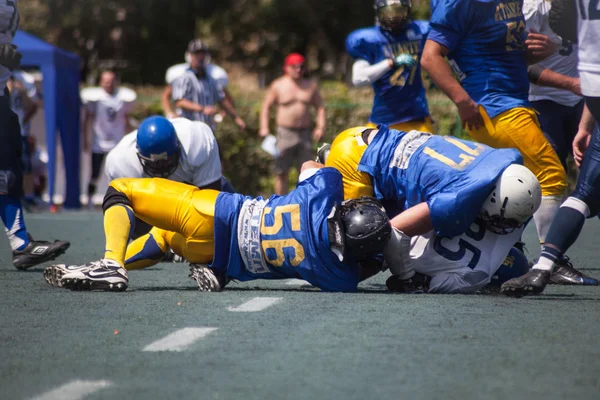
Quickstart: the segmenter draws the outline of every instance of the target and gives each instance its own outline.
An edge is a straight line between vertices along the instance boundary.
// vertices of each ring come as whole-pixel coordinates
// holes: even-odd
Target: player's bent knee
[[[124,205],[133,208],[133,206],[130,200],[125,193],[127,186],[124,180],[119,179],[112,181],[104,197],[102,207],[104,212],[111,207],[117,205]]]

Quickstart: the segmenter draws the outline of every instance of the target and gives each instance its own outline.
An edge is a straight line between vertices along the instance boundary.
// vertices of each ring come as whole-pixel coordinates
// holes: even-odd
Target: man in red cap
[[[277,104],[276,120],[276,145],[278,153],[275,163],[275,193],[282,196],[288,192],[288,173],[294,162],[299,172],[303,162],[314,158],[313,140],[319,142],[324,134],[326,117],[325,108],[316,83],[304,77],[305,59],[301,54],[291,53],[284,60],[284,75],[273,82],[268,89],[261,111],[259,136],[264,137],[270,134],[269,123],[270,108],[273,104]],[[312,126],[311,108],[316,108],[316,122],[314,130]]]

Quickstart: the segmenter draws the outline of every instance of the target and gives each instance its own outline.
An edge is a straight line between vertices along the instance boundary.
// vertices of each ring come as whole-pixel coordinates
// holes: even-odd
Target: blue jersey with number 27
[[[311,177],[299,183],[295,190],[284,196],[275,195],[266,200],[260,197],[255,199],[237,194],[221,193],[217,199],[215,211],[215,257],[210,268],[222,270],[231,278],[243,281],[258,279],[283,279],[292,278],[303,279],[325,291],[355,291],[359,281],[359,266],[346,256],[343,263],[331,250],[328,231],[328,217],[334,208],[339,206],[343,200],[342,177],[338,171],[332,168],[322,168]]]
[[[372,176],[376,197],[383,199],[387,210],[402,211],[425,201],[429,206],[434,227],[438,235],[451,237],[459,235],[466,231],[476,218],[485,200],[495,185],[496,180],[510,164],[523,162],[520,153],[514,149],[493,149],[482,144],[458,139],[451,136],[438,136],[416,131],[405,132],[392,129],[380,124],[378,133],[367,147],[361,159],[358,169]]]
[[[429,28],[427,21],[411,21],[405,30],[397,35],[393,35],[377,26],[356,30],[349,35],[346,40],[346,50],[354,58],[365,60],[371,64],[375,64],[387,59],[391,59],[400,54],[409,54],[416,58],[417,64],[411,68],[406,67],[398,68],[394,67],[372,84],[375,93],[373,106],[370,121],[374,123],[383,123],[390,125],[397,123],[421,119],[430,115],[421,76],[420,59]]]
[[[523,47],[526,37],[524,17],[522,11],[522,0],[436,0],[434,6],[430,23],[431,29],[428,39],[436,42],[449,49],[448,58],[464,88],[473,100],[484,107],[491,118],[507,110],[518,107],[529,107],[528,96],[529,84]]]

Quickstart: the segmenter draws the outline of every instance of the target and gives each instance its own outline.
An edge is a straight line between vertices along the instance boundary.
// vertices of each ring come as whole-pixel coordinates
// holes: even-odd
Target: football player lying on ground
[[[373,198],[342,203],[342,176],[337,170],[309,161],[303,165],[300,182],[294,191],[284,196],[274,195],[268,199],[256,198],[204,189],[162,179],[118,179],[111,182],[103,203],[106,251],[103,259],[80,266],[55,265],[47,268],[44,273],[47,283],[72,289],[122,291],[128,287],[127,269],[142,268],[157,264],[169,247],[192,263],[190,278],[196,280],[201,291],[221,291],[231,279],[243,280],[300,278],[326,291],[355,291],[361,278],[361,269],[357,262],[371,255],[381,252],[391,233],[389,219],[379,204]],[[155,227],[149,233],[128,244],[136,216]],[[377,271],[366,271],[364,277]]]
[[[458,139],[451,136],[436,136],[425,132],[413,131],[407,132],[390,129],[384,125],[379,125],[378,129],[363,127],[352,128],[339,134],[332,144],[325,163],[339,170],[343,176],[345,199],[374,195],[382,201],[394,227],[391,240],[383,253],[397,282],[387,284],[395,288],[403,286],[407,292],[412,290],[414,270],[404,261],[409,258],[410,238],[419,235],[425,235],[432,230],[440,237],[456,237],[466,232],[477,217],[494,229],[519,228],[540,205],[539,184],[530,171],[522,166],[522,157],[516,149],[494,149],[478,143]],[[502,199],[502,203],[497,202],[495,188],[502,187],[504,179],[510,179],[510,186],[519,180],[532,187],[526,187],[513,207],[510,199]],[[552,280],[556,283],[582,284],[586,282],[580,272],[565,262],[555,270]]]
[[[201,121],[193,121],[183,118],[176,118],[171,120],[158,116],[152,116],[145,119],[140,125],[139,129],[128,134],[108,153],[105,169],[109,182],[119,178],[132,178],[155,177],[165,178],[173,181],[191,184],[202,189],[213,189],[232,193],[236,191],[222,174],[222,168],[217,141],[210,127]],[[148,232],[152,228],[138,219],[136,225],[134,239]],[[169,252],[168,256],[172,259],[173,253]]]

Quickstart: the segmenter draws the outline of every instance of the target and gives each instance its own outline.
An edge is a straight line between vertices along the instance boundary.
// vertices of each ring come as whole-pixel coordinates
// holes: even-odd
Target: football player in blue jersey
[[[429,27],[426,21],[412,20],[410,15],[411,9],[411,0],[375,0],[376,26],[353,31],[346,39],[346,50],[355,60],[352,70],[352,83],[357,86],[371,84],[375,93],[369,125],[375,127],[379,122],[400,130],[415,130],[433,132],[433,128],[421,76],[421,71],[419,62]]]
[[[112,181],[104,200],[104,223],[106,238],[105,256],[102,260],[78,266],[55,265],[46,269],[44,274],[48,284],[82,290],[122,291],[128,287],[128,269],[142,268],[158,263],[168,248],[193,263],[190,277],[196,280],[201,291],[220,291],[230,280],[277,279],[297,278],[305,280],[325,291],[355,291],[361,278],[361,269],[358,262],[381,252],[391,233],[390,221],[382,207],[373,199],[343,202],[342,177],[337,170],[309,161],[304,164],[300,182],[295,190],[284,196],[275,195],[267,199],[257,198],[205,189],[162,179],[119,179]],[[154,227],[150,233],[128,244],[136,216]],[[375,271],[365,271],[362,278],[372,275]]]
[[[544,242],[551,222],[558,209],[566,188],[566,174],[557,155],[542,133],[535,111],[528,101],[529,83],[527,73],[527,63],[534,63],[556,52],[557,46],[547,36],[534,32],[527,33],[522,8],[522,0],[436,0],[430,23],[431,28],[423,52],[421,63],[437,86],[457,105],[461,120],[473,139],[495,148],[517,148],[524,158],[524,165],[536,175],[542,187],[542,203],[534,218],[540,242]]]

